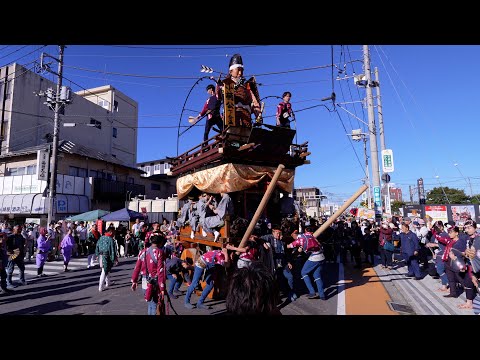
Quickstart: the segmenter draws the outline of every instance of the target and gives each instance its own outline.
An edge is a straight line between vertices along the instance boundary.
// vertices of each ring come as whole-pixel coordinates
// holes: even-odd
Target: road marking
[[[337,315],[346,315],[345,298],[345,289],[344,270],[343,263],[341,263],[340,259],[340,255],[337,256],[337,261],[339,265],[338,273],[337,290]]]

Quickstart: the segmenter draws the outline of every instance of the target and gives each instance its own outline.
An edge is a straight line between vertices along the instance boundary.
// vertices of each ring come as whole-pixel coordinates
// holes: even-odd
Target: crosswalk
[[[63,259],[53,261],[45,263],[43,273],[48,276],[58,275],[59,274],[64,273]],[[25,262],[25,277],[27,282],[32,281],[38,279],[37,274],[37,269],[34,258],[30,263]],[[87,257],[83,257],[81,258],[72,258],[69,263],[68,268],[71,272],[76,270],[80,270],[87,269]],[[19,281],[19,273],[18,268],[19,267],[15,266],[13,276],[13,281]],[[98,262],[96,262],[94,268],[99,269]]]

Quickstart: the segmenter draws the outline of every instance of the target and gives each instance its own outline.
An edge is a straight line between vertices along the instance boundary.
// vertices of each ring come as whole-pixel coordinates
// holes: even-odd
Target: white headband
[[[240,68],[239,67],[243,68],[243,65],[241,64],[234,64],[230,66],[229,69],[230,71],[236,68]]]

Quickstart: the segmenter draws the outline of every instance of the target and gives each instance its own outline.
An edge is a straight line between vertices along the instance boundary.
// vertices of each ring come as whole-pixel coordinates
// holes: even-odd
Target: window
[[[90,177],[97,178],[101,178],[101,176],[98,171],[94,170],[90,170],[89,175],[90,173]]]
[[[106,100],[102,99],[98,99],[97,104],[102,107],[108,110],[109,110],[110,107],[110,103]]]
[[[115,138],[117,138],[118,131],[117,128],[113,127],[112,130],[112,136]]]
[[[118,101],[114,100],[114,107],[113,111],[118,112]]]
[[[160,184],[152,183],[151,184],[151,190],[155,190],[159,191],[160,189]]]
[[[154,171],[160,171],[160,165],[156,164],[158,165],[154,165]]]
[[[87,169],[83,168],[76,167],[74,166],[70,166],[69,169],[69,175],[71,176],[82,177],[86,177],[87,175]],[[92,171],[95,171],[93,170],[90,171],[90,176],[96,177],[92,175]]]
[[[25,167],[21,167],[17,168],[10,168],[9,171],[10,175],[13,176],[18,176],[25,175]]]
[[[6,100],[11,98],[11,85],[12,81],[8,81],[7,84],[6,94],[5,98]]]
[[[97,119],[91,118],[90,120],[90,124],[99,129],[101,129],[102,128],[101,123],[102,122],[95,120]]]
[[[150,166],[145,166],[145,167],[144,171],[148,173],[150,172]]]
[[[166,163],[165,162],[165,166],[164,169],[167,170],[170,168],[170,164]]]
[[[115,174],[107,173],[106,174],[104,173],[105,174],[104,178],[106,178],[108,180],[116,181],[116,177],[117,178]]]
[[[36,174],[37,170],[37,166],[35,165],[30,165],[26,167],[26,174],[28,175],[32,175]]]

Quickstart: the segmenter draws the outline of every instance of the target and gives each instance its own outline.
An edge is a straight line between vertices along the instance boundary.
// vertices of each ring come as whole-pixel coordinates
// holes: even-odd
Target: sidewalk
[[[400,293],[408,304],[417,315],[473,315],[473,310],[469,309],[460,309],[456,307],[466,301],[464,292],[457,298],[444,298],[445,292],[436,291],[441,287],[441,283],[440,279],[434,279],[423,271],[423,275],[421,281],[406,277],[407,269],[403,261],[395,263],[394,270],[382,269],[379,264],[374,267],[375,272],[383,280],[391,296],[396,292]],[[399,260],[401,255],[395,253],[395,258]]]

